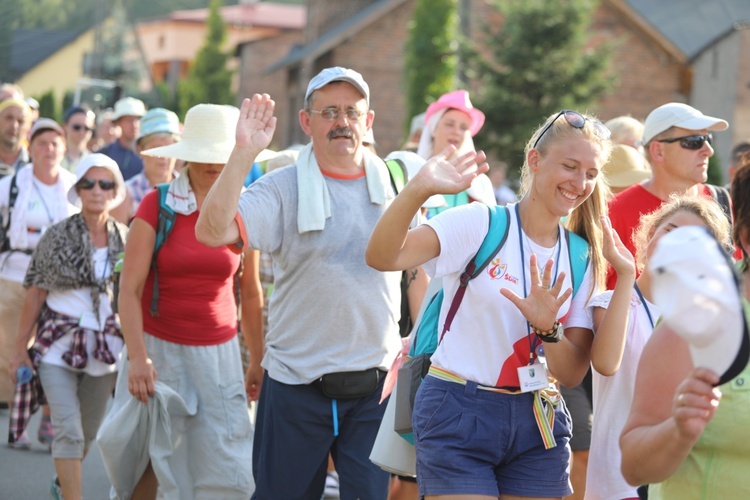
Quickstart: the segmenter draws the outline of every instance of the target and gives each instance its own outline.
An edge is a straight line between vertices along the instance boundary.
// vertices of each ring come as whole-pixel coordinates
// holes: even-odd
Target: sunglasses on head
[[[76,186],[81,189],[86,190],[91,190],[98,183],[100,188],[105,191],[113,190],[116,184],[114,180],[109,180],[103,179],[97,180],[83,177],[80,181],[77,182]]]
[[[656,142],[669,143],[679,142],[682,148],[690,150],[698,150],[702,148],[707,141],[710,146],[712,143],[712,134],[709,133],[705,135],[697,135],[684,136],[668,139],[657,140]]]
[[[577,112],[572,110],[562,110],[551,120],[550,120],[537,137],[535,141],[532,149],[536,148],[540,140],[543,136],[552,126],[560,116],[563,116],[568,124],[573,127],[579,129],[583,129],[587,121],[591,122],[597,134],[604,139],[608,139],[611,135],[611,131],[599,121],[589,119]]]
[[[79,131],[84,130],[89,131],[93,131],[93,129],[88,127],[84,125],[76,124],[74,124],[70,127],[75,131]]]

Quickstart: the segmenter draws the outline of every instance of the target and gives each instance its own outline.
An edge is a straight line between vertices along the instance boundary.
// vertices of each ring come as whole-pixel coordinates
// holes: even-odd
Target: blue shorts
[[[314,385],[289,385],[271,379],[266,371],[258,404],[253,455],[253,474],[257,483],[253,498],[258,500],[277,499],[319,500],[323,495],[329,451],[332,456],[339,476],[340,498],[345,499],[378,500],[387,498],[390,474],[371,462],[369,456],[387,404],[379,404],[383,383],[371,394],[360,398],[333,400],[325,395]],[[337,415],[335,430],[333,412],[335,407]]]
[[[554,435],[557,446],[549,450],[545,448],[533,414],[533,394],[504,394],[477,389],[477,383],[469,382],[465,385],[426,376],[416,395],[413,418],[417,465],[416,470],[420,495],[512,495],[534,497],[562,497],[572,494],[569,477],[571,421],[562,399],[555,412]]]

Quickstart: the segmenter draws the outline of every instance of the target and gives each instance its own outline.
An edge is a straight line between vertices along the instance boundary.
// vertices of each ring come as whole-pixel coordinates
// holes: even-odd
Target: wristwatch
[[[544,342],[552,343],[556,343],[560,341],[564,336],[564,331],[563,324],[556,320],[552,327],[548,330],[541,330],[537,328],[533,325],[530,325],[533,332]]]

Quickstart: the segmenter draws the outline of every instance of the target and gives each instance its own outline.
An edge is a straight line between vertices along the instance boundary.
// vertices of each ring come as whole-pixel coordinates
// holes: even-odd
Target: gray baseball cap
[[[354,70],[336,66],[338,67],[330,67],[323,70],[310,80],[305,96],[305,101],[315,91],[333,82],[342,81],[349,83],[355,87],[363,96],[369,106],[370,100],[369,87],[363,78],[361,74]]]

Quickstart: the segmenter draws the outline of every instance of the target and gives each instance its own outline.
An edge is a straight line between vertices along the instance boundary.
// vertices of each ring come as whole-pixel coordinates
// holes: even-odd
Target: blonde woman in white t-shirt
[[[675,196],[654,212],[642,216],[634,237],[637,256],[635,261],[607,220],[604,220],[604,255],[617,272],[617,283],[614,290],[604,292],[593,298],[589,304],[593,317],[595,337],[592,346],[594,413],[585,498],[601,500],[617,500],[638,498],[637,488],[628,484],[621,473],[621,455],[619,437],[627,419],[634,393],[636,373],[641,354],[660,316],[659,307],[651,302],[650,284],[652,277],[646,264],[660,238],[672,230],[685,225],[706,226],[718,241],[730,246],[731,239],[728,220],[717,203],[707,198],[691,196]],[[635,281],[636,265],[641,274]]]
[[[568,109],[551,116],[535,132],[525,147],[523,198],[509,207],[507,239],[485,271],[471,281],[451,326],[431,359],[432,365],[416,396],[413,419],[420,495],[430,498],[560,498],[571,493],[568,475],[571,427],[569,414],[538,357],[542,341],[550,374],[566,386],[577,386],[588,369],[593,326],[585,305],[604,278],[606,263],[601,255],[602,242],[599,216],[606,212],[605,201],[608,191],[600,172],[612,149],[607,128],[593,118]],[[441,326],[459,285],[460,276],[487,234],[489,208],[476,203],[449,210],[410,231],[409,222],[421,205],[432,194],[464,191],[478,174],[488,171],[483,152],[458,156],[452,146],[428,162],[396,198],[375,227],[366,254],[368,265],[384,271],[424,265],[427,272],[443,279],[445,293],[440,316]],[[579,290],[573,296],[567,236],[560,221],[566,216],[568,229],[588,241],[590,260]]]

